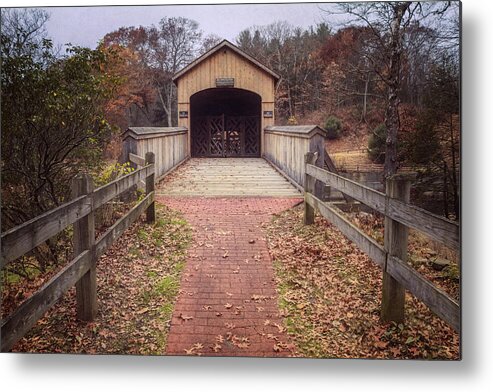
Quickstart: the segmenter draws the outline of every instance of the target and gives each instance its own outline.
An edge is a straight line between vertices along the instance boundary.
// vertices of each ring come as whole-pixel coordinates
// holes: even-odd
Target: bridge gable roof
[[[197,66],[205,60],[210,57],[224,48],[228,48],[229,49],[238,55],[244,58],[268,74],[277,81],[281,78],[279,75],[239,48],[227,40],[222,40],[219,44],[212,48],[208,51],[200,56],[182,69],[175,74],[172,79],[175,83],[183,76],[191,70]]]

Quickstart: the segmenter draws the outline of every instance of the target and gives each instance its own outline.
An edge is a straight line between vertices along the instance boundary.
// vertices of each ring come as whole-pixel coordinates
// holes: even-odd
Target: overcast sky
[[[157,24],[160,18],[181,16],[196,20],[206,35],[212,33],[233,42],[240,31],[253,25],[263,25],[284,19],[295,26],[306,27],[322,22],[325,15],[321,9],[327,9],[330,5],[322,3],[306,3],[304,4],[258,4],[198,5],[130,6],[74,7],[56,7],[44,8],[52,15],[47,25],[49,35],[56,45],[69,43],[94,48],[104,35],[123,26],[133,26]]]

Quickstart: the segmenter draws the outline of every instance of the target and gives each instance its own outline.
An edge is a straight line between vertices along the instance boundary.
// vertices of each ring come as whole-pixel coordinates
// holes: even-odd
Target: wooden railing
[[[384,321],[402,321],[404,317],[404,288],[425,304],[439,317],[457,331],[460,331],[460,308],[458,303],[412,268],[407,262],[407,246],[408,228],[413,228],[456,251],[460,250],[460,238],[459,225],[456,223],[409,204],[410,180],[409,175],[395,176],[387,180],[387,195],[330,172],[313,165],[316,159],[316,153],[306,153],[305,158],[305,213],[304,220],[306,224],[313,224],[315,210],[332,223],[348,238],[353,242],[383,269],[382,304],[381,314]],[[385,237],[383,246],[346,219],[340,212],[314,195],[314,180],[321,181],[379,212],[385,216]]]
[[[163,178],[174,170],[188,159],[190,155],[188,151],[188,129],[184,127],[129,127],[123,135],[123,144],[121,160],[123,162],[131,161],[132,167],[136,168],[143,165],[142,158],[147,152],[151,152],[155,153],[155,172],[156,182],[158,182]]]
[[[322,167],[324,163],[324,159],[323,154],[326,131],[315,125],[300,125],[298,126],[272,126],[265,128],[264,133],[263,157],[298,189],[302,191],[304,183],[304,167],[303,160],[306,153],[310,151],[319,151],[319,157],[315,165]],[[321,195],[323,192],[322,183],[316,184],[317,190],[317,194]]]
[[[72,182],[73,200],[1,234],[1,268],[48,240],[72,224],[74,229],[73,240],[75,257],[52,278],[1,322],[1,352],[8,351],[44,314],[70,287],[76,286],[77,306],[77,318],[88,321],[94,319],[97,310],[96,287],[96,261],[126,229],[145,211],[147,212],[147,222],[153,222],[155,218],[154,193],[155,172],[153,152],[148,152],[144,161],[144,167],[94,190],[93,181],[87,174],[78,175]],[[97,209],[128,190],[143,180],[146,184],[146,196],[125,215],[114,224],[96,241],[95,237],[94,214]]]

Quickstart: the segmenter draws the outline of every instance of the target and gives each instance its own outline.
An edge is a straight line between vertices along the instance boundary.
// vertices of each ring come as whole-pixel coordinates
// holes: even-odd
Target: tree
[[[243,50],[276,72],[281,76],[276,93],[276,109],[279,114],[286,119],[290,117],[303,116],[308,110],[312,110],[320,103],[316,101],[320,99],[320,65],[315,59],[320,42],[327,33],[328,26],[318,26],[316,30],[312,29],[306,30],[295,28],[286,22],[276,22],[266,26],[254,26],[241,32],[236,39],[237,45]]]
[[[222,41],[222,38],[215,34],[208,34],[202,41],[201,47],[200,50],[200,54],[204,54]]]
[[[404,35],[414,23],[425,23],[431,17],[442,17],[450,6],[450,2],[436,3],[407,2],[342,3],[339,7],[341,13],[351,16],[350,25],[363,25],[368,27],[372,33],[374,39],[368,43],[373,47],[371,51],[367,56],[378,76],[386,86],[386,101],[385,122],[387,133],[384,172],[385,177],[390,176],[396,172],[398,167],[398,136],[400,128],[399,108],[402,83],[402,63]],[[382,57],[384,67],[382,68]]]
[[[154,80],[156,86],[159,99],[166,114],[167,122],[168,126],[176,125],[177,121],[176,114],[176,87],[172,80],[174,74],[193,60],[199,54],[202,32],[199,30],[197,22],[183,17],[175,18],[163,18],[159,23],[159,29],[152,29],[150,44],[152,50],[151,55],[151,60],[152,68],[156,69]]]
[[[108,71],[122,77],[121,87],[117,96],[109,104],[110,120],[122,129],[132,126],[157,125],[158,123],[155,112],[157,100],[156,89],[153,83],[153,72],[149,65],[151,58],[151,49],[149,43],[149,29],[141,27],[123,27],[113,32],[106,34],[101,43],[101,50],[117,52],[119,61],[108,64]]]
[[[370,98],[379,99],[383,98],[376,74],[369,60],[372,46],[368,44],[372,37],[372,33],[367,27],[355,26],[348,26],[339,30],[323,42],[319,51],[319,56],[323,64],[323,80],[327,101],[333,106],[361,105],[361,120],[365,121]]]
[[[111,135],[112,129],[105,117],[105,107],[112,97],[119,82],[118,77],[104,73],[105,66],[110,60],[110,55],[99,50],[75,47],[69,47],[66,55],[60,58],[54,54],[51,41],[44,39],[41,44],[32,39],[29,43],[33,50],[29,52],[2,52],[1,104],[2,150],[2,222],[4,228],[11,227],[58,205],[69,197],[69,183],[72,177],[81,170],[93,171],[100,165],[103,150]],[[9,47],[16,38],[2,33],[2,40]]]
[[[441,194],[442,207],[443,214],[448,218],[451,214],[455,219],[459,219],[460,207],[459,183],[460,173],[460,146],[459,99],[460,95],[459,86],[459,66],[453,57],[446,56],[437,60],[431,68],[428,76],[424,82],[426,89],[426,93],[423,97],[424,106],[418,116],[415,132],[410,134],[407,142],[408,148],[408,158],[411,163],[419,165],[422,169],[421,180],[429,191]]]
[[[27,9],[5,8],[1,10],[1,29],[2,33],[1,50],[3,55],[9,57],[18,57],[23,55],[40,56],[42,42],[46,37],[46,23],[49,19],[49,14],[44,10],[33,8]]]
[[[141,121],[138,115],[143,114],[150,125],[159,125],[174,126],[177,122],[177,106],[176,87],[172,80],[173,75],[190,62],[208,45],[213,45],[218,38],[214,36],[207,36],[205,41],[201,41],[202,33],[198,27],[197,22],[186,18],[162,18],[158,26],[141,27],[123,27],[118,30],[106,35],[103,40],[104,46],[118,45],[129,50],[135,58],[129,65],[135,72],[137,82],[134,87],[142,86],[142,90],[136,89],[134,93],[142,98],[133,102],[132,107],[136,107],[138,111],[133,113],[132,124]],[[152,99],[148,92],[149,88],[153,89]],[[132,77],[129,76],[128,81],[132,82]]]

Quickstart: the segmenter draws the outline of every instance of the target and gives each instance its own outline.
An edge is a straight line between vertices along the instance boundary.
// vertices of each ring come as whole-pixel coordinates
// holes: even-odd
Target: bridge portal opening
[[[260,157],[261,150],[260,146],[261,102],[261,97],[257,94],[250,91],[234,88],[212,88],[193,94],[190,99],[192,157]]]

